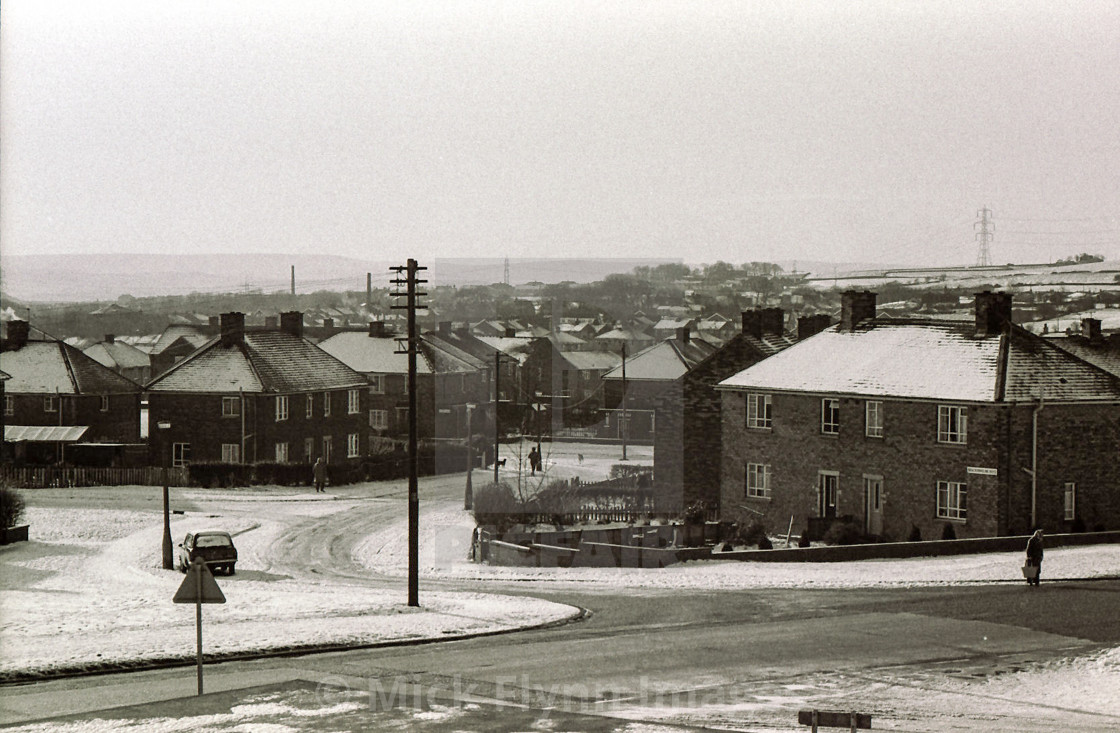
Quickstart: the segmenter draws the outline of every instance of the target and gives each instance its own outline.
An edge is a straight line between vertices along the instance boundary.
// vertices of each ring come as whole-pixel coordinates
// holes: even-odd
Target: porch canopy
[[[13,443],[22,442],[48,442],[61,443],[78,441],[90,426],[30,426],[4,425],[4,441]]]

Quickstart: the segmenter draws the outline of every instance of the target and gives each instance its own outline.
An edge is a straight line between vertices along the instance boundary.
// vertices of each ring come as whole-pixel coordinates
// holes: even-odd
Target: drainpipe
[[[1031,458],[1032,462],[1031,472],[1031,531],[1037,526],[1037,478],[1038,456],[1038,427],[1039,415],[1044,406],[1044,399],[1042,394],[1040,394],[1037,405],[1032,409],[1032,454]]]

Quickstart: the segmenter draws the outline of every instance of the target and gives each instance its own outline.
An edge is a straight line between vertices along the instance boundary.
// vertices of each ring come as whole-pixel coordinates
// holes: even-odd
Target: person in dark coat
[[[531,475],[535,475],[535,474],[539,467],[540,459],[539,454],[535,447],[529,451],[528,458],[530,463]]]
[[[327,477],[327,466],[322,456],[320,456],[313,466],[313,473],[316,491],[317,493],[321,492],[325,493],[325,485]]]
[[[1026,565],[1030,567],[1036,567],[1038,570],[1032,579],[1028,579],[1028,584],[1032,584],[1038,586],[1040,582],[1041,566],[1044,552],[1043,543],[1043,531],[1041,528],[1036,530],[1027,543],[1026,552]]]

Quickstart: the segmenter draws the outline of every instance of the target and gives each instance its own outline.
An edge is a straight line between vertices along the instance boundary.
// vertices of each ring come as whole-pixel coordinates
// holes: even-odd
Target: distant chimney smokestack
[[[109,344],[115,344],[115,334],[105,334],[104,341]]]
[[[1010,293],[1000,292],[983,291],[975,294],[975,315],[976,337],[997,335],[1001,333],[1006,324],[1011,323],[1011,311],[1012,299]]]
[[[245,317],[244,313],[238,312],[221,313],[220,320],[220,325],[221,345],[227,347],[237,344],[243,343],[244,337],[244,321]]]
[[[1081,322],[1081,335],[1092,342],[1099,342],[1103,340],[1101,328],[1102,323],[1101,320],[1094,318],[1084,318]]]
[[[296,295],[295,267],[293,264],[291,267],[291,277],[290,292],[292,296]]]
[[[368,336],[374,338],[384,338],[386,335],[386,324],[382,321],[371,321],[368,325]]]
[[[282,332],[297,337],[302,338],[304,325],[302,312],[298,311],[290,311],[280,313],[280,327]]]
[[[828,328],[831,324],[831,318],[826,314],[816,314],[798,318],[798,323],[797,334],[798,340],[804,340]]]
[[[372,309],[372,273],[367,273],[367,282],[366,305],[367,310]]]
[[[21,320],[13,320],[8,322],[7,329],[7,347],[12,350],[18,350],[25,346],[29,337],[29,322]]]
[[[841,310],[840,331],[851,332],[863,321],[874,319],[876,315],[876,294],[869,291],[845,291],[841,297]]]

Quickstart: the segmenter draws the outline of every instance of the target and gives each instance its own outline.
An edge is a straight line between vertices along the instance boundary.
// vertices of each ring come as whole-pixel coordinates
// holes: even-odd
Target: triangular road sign
[[[225,597],[205,563],[197,563],[190,566],[182,583],[173,598],[173,603],[226,603]]]

